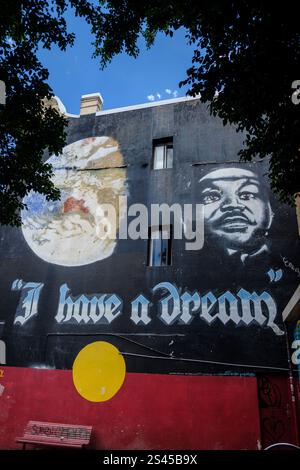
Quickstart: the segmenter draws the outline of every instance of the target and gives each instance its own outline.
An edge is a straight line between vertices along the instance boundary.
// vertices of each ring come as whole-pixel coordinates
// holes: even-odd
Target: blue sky
[[[148,102],[154,98],[155,100],[172,98],[178,96],[185,96],[186,88],[179,89],[178,83],[185,78],[187,69],[191,64],[193,49],[186,44],[183,30],[177,31],[172,38],[166,38],[163,34],[158,35],[154,45],[151,49],[147,50],[142,39],[140,43],[140,54],[137,59],[132,58],[123,53],[115,57],[105,70],[101,71],[98,59],[92,59],[93,48],[91,44],[93,39],[88,26],[85,21],[68,13],[67,19],[69,30],[76,34],[75,46],[62,53],[58,48],[54,48],[50,51],[42,50],[39,55],[41,62],[50,71],[49,83],[56,95],[62,100],[68,112],[78,114],[81,95],[96,92],[100,92],[104,100],[104,109],[108,109]]]

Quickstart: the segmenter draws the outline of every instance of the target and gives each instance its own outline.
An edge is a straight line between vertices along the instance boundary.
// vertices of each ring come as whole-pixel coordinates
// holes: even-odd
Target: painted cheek
[[[253,215],[253,218],[257,225],[261,225],[266,219],[266,215],[267,213],[265,208],[259,201],[255,201],[255,204],[253,203],[249,205],[249,209]]]
[[[214,217],[219,206],[220,205],[215,203],[211,203],[204,206],[204,217],[206,222],[210,223]]]

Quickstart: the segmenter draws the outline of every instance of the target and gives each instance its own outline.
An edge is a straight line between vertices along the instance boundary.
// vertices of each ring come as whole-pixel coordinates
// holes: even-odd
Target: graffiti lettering
[[[18,305],[14,322],[15,324],[19,324],[23,326],[26,322],[34,316],[38,314],[38,302],[40,294],[44,284],[40,283],[31,282],[25,283],[21,280],[16,279],[12,285],[12,290],[21,290],[22,292],[20,300]]]
[[[85,295],[81,295],[76,299],[72,298],[72,296],[67,296],[70,290],[67,284],[63,284],[60,288],[60,296],[57,314],[55,318],[58,323],[65,322],[88,323],[91,319],[93,323],[107,323],[109,324],[121,314],[122,301],[116,294],[108,295],[110,294],[98,295],[100,296],[94,295],[91,299]]]
[[[281,257],[283,261],[284,265],[292,270],[296,273],[299,278],[300,276],[300,269],[299,267],[295,267],[292,262],[290,262],[285,256],[284,258],[281,254]]]
[[[258,386],[260,403],[260,407],[264,408],[269,407],[273,407],[280,408],[282,399],[281,400],[281,395],[280,390],[277,384],[272,382],[267,376],[261,376],[258,381]]]
[[[148,299],[146,299],[143,295],[139,295],[131,304],[132,305],[131,314],[131,320],[136,324],[142,323],[142,324],[146,325],[151,322],[151,318],[149,316],[149,307],[150,303]]]
[[[283,335],[284,333],[274,322],[277,314],[277,310],[275,302],[271,296],[265,291],[259,295],[255,292],[251,294],[244,289],[240,289],[240,290],[237,294],[241,300],[242,306],[242,322],[247,325],[253,322],[263,325],[267,320],[267,325],[273,330],[275,334],[279,335]],[[265,314],[263,314],[263,309],[266,308]]]
[[[193,318],[191,313],[199,310],[201,301],[198,293],[194,293],[192,296],[186,292],[180,297],[178,291],[174,285],[168,282],[163,282],[153,287],[153,292],[155,292],[159,289],[167,290],[170,294],[166,297],[159,301],[159,305],[160,311],[159,318],[167,325],[172,325],[177,321],[182,324],[186,324],[190,323]]]
[[[228,290],[217,297],[214,293],[210,291],[202,295],[197,290],[191,293],[186,290],[183,292],[170,282],[161,282],[152,288],[153,297],[159,292],[166,295],[157,300],[158,304],[158,319],[167,326],[176,324],[181,325],[188,325],[197,317],[210,325],[218,321],[224,325],[233,324],[239,326],[254,324],[270,328],[277,335],[283,335],[284,333],[275,322],[277,314],[277,309],[275,301],[269,293],[265,291],[261,293],[249,292],[242,287],[236,294]],[[110,324],[122,314],[123,308],[123,302],[118,295],[105,293],[89,295],[83,294],[76,297],[71,294],[67,284],[61,284],[59,291],[59,299],[57,311],[55,318],[58,323],[91,324]],[[22,295],[16,315],[15,322],[23,326],[27,321],[37,314],[38,301],[43,284],[30,282],[25,283],[21,280],[15,280],[12,287],[13,290],[22,290]],[[143,326],[150,324],[154,319],[150,314],[150,309],[152,302],[141,293],[131,303],[130,321],[136,325]]]
[[[180,296],[176,288],[172,283],[164,282],[157,285],[153,289],[154,293],[158,289],[163,289],[168,292],[168,296],[159,301],[160,311],[159,317],[165,324],[170,325],[176,322],[183,324],[189,323],[192,318],[192,314],[200,310],[200,317],[209,324],[219,319],[225,326],[230,320],[237,325],[248,325],[252,323],[270,327],[276,335],[282,335],[285,333],[274,323],[277,313],[276,304],[271,295],[264,291],[259,296],[256,292],[250,293],[244,289],[240,289],[236,295],[228,291],[216,298],[212,291],[201,297],[197,291],[192,296],[186,292]]]

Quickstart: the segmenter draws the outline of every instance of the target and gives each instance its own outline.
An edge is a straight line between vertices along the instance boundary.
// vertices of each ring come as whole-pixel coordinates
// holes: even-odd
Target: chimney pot
[[[91,93],[93,94],[89,94],[83,95],[81,96],[80,113],[80,115],[94,114],[102,109],[103,103],[103,99],[100,93]]]

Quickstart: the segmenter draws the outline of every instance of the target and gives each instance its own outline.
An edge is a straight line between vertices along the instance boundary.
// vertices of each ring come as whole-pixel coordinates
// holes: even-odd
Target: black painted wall
[[[227,291],[238,300],[239,315],[241,306],[237,293],[242,289],[260,296],[264,291],[274,300],[277,310],[275,323],[282,332],[281,312],[299,283],[297,257],[299,250],[295,210],[278,204],[274,197],[269,194],[274,217],[267,239],[269,250],[262,256],[255,257],[248,263],[237,262],[206,238],[203,250],[197,251],[185,251],[185,240],[174,240],[172,248],[172,265],[163,267],[147,267],[148,240],[119,240],[113,254],[109,257],[91,264],[75,267],[60,266],[43,261],[29,248],[20,229],[2,227],[0,238],[0,335],[7,343],[7,364],[11,365],[71,368],[75,356],[84,345],[96,340],[104,340],[115,344],[125,356],[128,371],[179,373],[251,373],[261,370],[286,371],[288,367],[285,334],[276,334],[268,324],[268,312],[264,310],[267,319],[262,325],[254,321],[247,325],[230,320],[225,324],[217,318],[209,324],[200,315],[202,307],[192,313],[193,319],[187,324],[178,319],[168,326],[160,318],[160,301],[170,293],[163,289],[152,294],[152,288],[160,282],[167,282],[176,287],[179,294],[198,292],[202,301],[205,294],[212,293],[217,299]],[[210,116],[205,106],[196,99],[97,116],[91,115],[69,119],[68,143],[91,137],[109,136],[118,141],[127,173],[128,204],[143,203],[150,207],[151,203],[199,203],[199,180],[208,172],[221,168],[244,168],[237,155],[244,138],[231,127],[223,127],[222,122]],[[60,323],[55,320],[59,298],[59,288],[66,283],[74,299],[83,294],[90,299],[95,294],[116,294],[122,301],[121,314],[111,323],[76,322]],[[11,290],[15,280],[26,282],[43,283],[37,306],[38,313],[23,324],[15,323],[16,315],[25,315],[22,303],[28,290]],[[172,169],[152,170],[152,140],[173,136],[174,150],[174,164]],[[151,302],[149,313],[151,320],[147,325],[134,323],[131,319],[131,302],[141,293]],[[266,164],[259,162],[246,167],[263,178],[266,171]],[[210,313],[215,314],[219,308],[217,304]],[[275,280],[271,270],[281,279]]]

